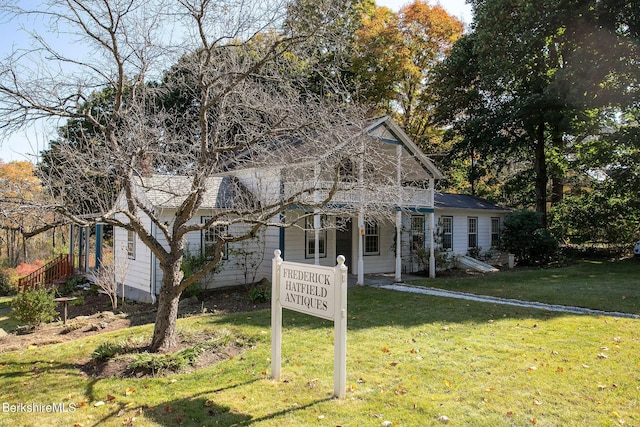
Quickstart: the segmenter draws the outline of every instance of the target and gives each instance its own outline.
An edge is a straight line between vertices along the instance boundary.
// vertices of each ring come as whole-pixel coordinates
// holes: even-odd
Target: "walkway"
[[[365,285],[373,287],[404,292],[468,300],[487,303],[500,304],[529,308],[566,313],[616,317],[623,318],[640,319],[640,315],[618,312],[610,312],[585,308],[525,301],[488,296],[452,291],[429,287],[414,286],[403,283],[394,283],[393,275],[365,275]]]

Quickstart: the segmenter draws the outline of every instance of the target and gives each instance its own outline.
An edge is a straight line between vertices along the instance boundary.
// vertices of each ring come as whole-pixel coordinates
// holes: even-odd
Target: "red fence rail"
[[[65,280],[72,275],[74,269],[70,254],[62,254],[57,257],[35,271],[26,276],[18,279],[18,292],[28,290],[40,285],[47,287],[51,287],[56,281]]]

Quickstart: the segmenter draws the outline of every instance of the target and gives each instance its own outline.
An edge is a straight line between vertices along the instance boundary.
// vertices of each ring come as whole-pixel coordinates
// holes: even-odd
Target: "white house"
[[[304,169],[311,174],[283,173],[283,166],[255,163],[229,168],[226,172],[210,177],[207,182],[207,190],[200,212],[192,221],[200,223],[215,212],[232,208],[235,199],[266,205],[290,194],[298,194],[312,179],[314,191],[302,193],[301,202],[273,218],[274,226],[263,227],[253,240],[227,244],[221,267],[205,286],[220,287],[244,284],[271,277],[271,260],[275,249],[281,249],[284,260],[323,265],[335,265],[337,255],[345,255],[350,274],[356,275],[358,283],[364,284],[364,274],[394,272],[397,281],[405,273],[418,271],[414,253],[419,247],[429,255],[429,275],[435,276],[434,247],[438,244],[454,253],[465,254],[476,248],[488,249],[497,242],[497,234],[507,210],[483,200],[467,196],[435,193],[435,181],[444,177],[431,161],[389,117],[385,116],[369,122],[363,134],[354,144],[367,149],[346,163],[337,183],[323,181],[323,172],[313,165],[320,162],[307,157]],[[153,301],[159,290],[162,272],[152,252],[140,242],[136,234],[117,227],[114,231],[114,260],[126,274],[124,281],[126,297],[146,301]],[[169,222],[182,200],[181,189],[188,188],[190,178],[182,176],[154,175],[139,178],[139,197],[152,212]],[[210,229],[187,234],[189,252],[199,253],[222,232],[233,235],[246,226],[237,224],[223,230]],[[323,200],[329,191],[337,189],[330,203],[322,208],[304,209],[305,196],[308,202]],[[377,156],[379,166],[366,168],[362,159]],[[162,241],[161,235],[148,220],[148,230]],[[353,147],[344,144],[334,149],[349,152]],[[294,225],[281,228],[278,224]]]

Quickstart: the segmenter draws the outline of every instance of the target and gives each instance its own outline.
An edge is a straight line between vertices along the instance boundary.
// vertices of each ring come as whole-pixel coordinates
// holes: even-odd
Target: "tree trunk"
[[[163,276],[158,302],[158,310],[156,316],[152,341],[150,350],[156,352],[166,352],[177,346],[178,342],[177,329],[176,330],[179,300],[182,292],[178,289],[184,273],[180,270],[181,264],[181,257],[167,266],[161,265]]]
[[[535,182],[536,204],[536,211],[540,213],[542,217],[541,222],[541,226],[546,228],[547,222],[547,184],[548,180],[547,171],[545,152],[544,124],[540,124],[537,130],[535,150]]]

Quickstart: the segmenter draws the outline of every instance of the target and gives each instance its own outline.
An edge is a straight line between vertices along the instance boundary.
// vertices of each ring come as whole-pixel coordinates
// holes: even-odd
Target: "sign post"
[[[346,391],[346,330],[347,276],[348,268],[344,265],[345,257],[341,255],[337,257],[338,264],[334,267],[329,267],[282,261],[280,250],[275,250],[272,262],[272,348],[271,369],[273,378],[279,381],[281,372],[282,314],[283,307],[291,310],[334,321],[334,396],[344,399]]]

